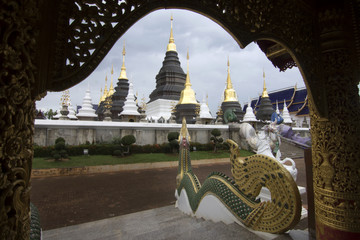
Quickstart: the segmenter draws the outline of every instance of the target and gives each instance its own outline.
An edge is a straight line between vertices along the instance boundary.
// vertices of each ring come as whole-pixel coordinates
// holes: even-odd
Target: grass
[[[178,161],[178,154],[151,153],[147,154],[133,154],[129,156],[119,158],[108,155],[81,156],[71,156],[68,161],[59,161],[55,162],[45,158],[34,158],[32,167],[35,169],[58,168],[63,168],[91,166],[108,165],[124,164],[141,163],[160,162],[171,161]],[[225,158],[229,158],[229,151],[220,151],[216,153],[205,151],[197,151],[195,152],[191,152],[191,159],[194,160],[208,159]],[[241,150],[241,156],[248,156],[254,154],[245,150]]]

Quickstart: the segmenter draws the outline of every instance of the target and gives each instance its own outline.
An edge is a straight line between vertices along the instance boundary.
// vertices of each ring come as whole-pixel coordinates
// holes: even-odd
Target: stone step
[[[275,239],[280,236],[283,239],[296,239],[288,235],[279,235],[256,232],[250,230],[235,223],[227,225],[221,222],[216,223],[199,219],[185,215],[172,205],[160,208],[148,210],[107,219],[56,229],[44,231],[42,238],[44,240],[61,240],[65,239],[70,240],[95,240],[142,239],[199,239],[203,240],[208,239],[248,239],[252,240],[271,239]],[[306,231],[300,231],[300,235],[306,238],[295,238],[297,239],[307,239]]]

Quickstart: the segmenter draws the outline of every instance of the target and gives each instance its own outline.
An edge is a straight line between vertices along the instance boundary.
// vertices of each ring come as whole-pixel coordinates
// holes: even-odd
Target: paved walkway
[[[70,240],[98,240],[151,239],[199,239],[203,240],[210,239],[245,239],[250,240],[291,239],[302,240],[308,239],[308,234],[306,230],[300,229],[293,230],[285,234],[280,235],[251,231],[246,228],[233,223],[234,224],[227,225],[221,222],[216,223],[188,216],[182,213],[173,206],[168,206],[139,212],[112,218],[105,219],[93,222],[56,229],[43,232],[43,240],[61,240],[65,239]]]

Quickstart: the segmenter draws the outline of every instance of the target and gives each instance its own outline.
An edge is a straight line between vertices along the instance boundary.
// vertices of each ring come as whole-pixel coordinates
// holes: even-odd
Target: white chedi
[[[60,110],[61,112],[62,107],[60,106],[56,113],[56,115],[54,115],[52,119],[55,119],[53,120],[59,119],[61,115]]]
[[[136,116],[140,116],[140,114],[138,111],[138,107],[136,106],[135,97],[133,90],[133,85],[131,81],[129,84],[129,89],[128,94],[126,98],[126,100],[123,107],[123,111],[119,114],[119,116],[126,115]]]
[[[286,103],[284,99],[284,105],[282,113],[283,123],[291,123],[293,122],[290,115],[286,105]]]
[[[83,99],[83,103],[81,109],[80,109],[78,114],[77,115],[78,117],[87,118],[96,118],[97,116],[95,112],[95,109],[93,109],[92,101],[90,93],[90,91],[89,86],[86,91],[85,95]]]
[[[199,117],[202,119],[212,119],[214,118],[211,114],[208,106],[204,98],[203,101],[200,106],[200,110]]]
[[[257,121],[256,117],[253,111],[253,108],[251,106],[251,102],[249,99],[248,107],[247,105],[246,112],[243,118],[243,122],[252,122]]]
[[[76,112],[73,106],[69,100],[69,106],[68,108],[69,112],[68,116],[70,120],[77,120],[78,118],[76,116]]]

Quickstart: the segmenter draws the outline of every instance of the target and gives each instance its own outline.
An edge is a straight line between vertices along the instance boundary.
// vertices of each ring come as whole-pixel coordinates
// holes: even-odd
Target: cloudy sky
[[[174,38],[182,68],[186,73],[186,53],[189,48],[190,62],[189,60],[190,79],[197,98],[200,102],[208,94],[208,101],[211,112],[214,116],[219,106],[226,82],[227,74],[227,58],[230,57],[230,72],[233,86],[237,93],[239,101],[242,106],[251,98],[255,98],[262,92],[263,80],[263,68],[266,75],[266,83],[268,91],[293,86],[297,83],[297,87],[304,87],[304,83],[298,68],[289,69],[285,72],[279,72],[266,57],[255,43],[249,44],[245,49],[241,49],[234,39],[220,26],[211,20],[199,14],[184,10],[175,10],[158,10],[146,16],[133,25],[118,41],[93,73],[79,84],[69,89],[71,101],[74,106],[81,105],[86,90],[89,84],[93,103],[98,103],[100,98],[100,88],[104,89],[106,74],[108,78],[108,88],[110,84],[111,66],[114,65],[114,87],[119,76],[122,63],[122,48],[125,40],[126,52],[125,63],[127,70],[127,77],[133,82],[134,92],[138,92],[139,99],[144,98],[148,101],[149,95],[154,89],[156,85],[155,77],[161,68],[169,39],[170,29],[170,18],[172,13],[174,18],[173,25]],[[59,109],[61,92],[48,92],[47,96],[36,103],[37,109]]]

